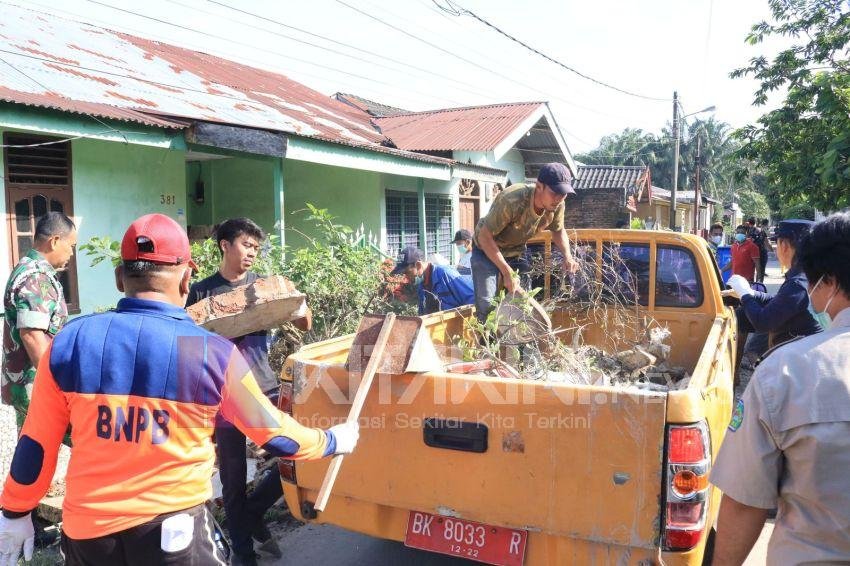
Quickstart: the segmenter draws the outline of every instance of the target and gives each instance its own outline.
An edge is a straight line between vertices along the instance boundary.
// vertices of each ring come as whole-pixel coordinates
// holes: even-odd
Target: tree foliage
[[[752,188],[752,175],[740,175],[740,169],[750,169],[751,164],[743,160],[736,154],[741,145],[732,137],[729,125],[712,117],[705,119],[695,119],[684,125],[681,136],[678,184],[679,189],[691,190],[695,189],[695,176],[697,157],[697,140],[700,139],[701,187],[705,194],[721,200],[730,200],[732,190]],[[610,165],[640,165],[650,167],[653,185],[671,189],[673,183],[674,157],[674,138],[672,127],[668,124],[659,135],[638,129],[627,128],[622,133],[605,136],[597,148],[587,153],[577,156],[578,160],[587,164]]]
[[[761,194],[754,190],[749,189],[738,192],[738,201],[744,218],[756,217],[757,218],[766,218],[770,216],[770,209],[766,198]]]
[[[763,21],[753,26],[747,41],[755,46],[768,37],[790,38],[794,44],[769,59],[764,56],[753,57],[748,66],[732,71],[732,78],[751,76],[761,82],[754,95],[754,105],[764,105],[772,92],[788,89],[783,104],[775,110],[766,113],[754,124],[741,129],[735,134],[744,143],[739,155],[758,162],[765,175],[768,187],[787,206],[806,204],[828,210],[850,205],[850,63],[847,56],[850,43],[850,7],[845,0],[769,0],[773,22]]]

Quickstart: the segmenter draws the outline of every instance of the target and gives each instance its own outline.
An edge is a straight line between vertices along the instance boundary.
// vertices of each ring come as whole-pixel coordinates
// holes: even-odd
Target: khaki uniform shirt
[[[563,200],[553,212],[545,211],[539,215],[535,212],[533,201],[535,184],[515,184],[508,187],[496,197],[487,215],[479,220],[476,226],[474,238],[475,245],[480,248],[479,235],[482,226],[486,226],[493,235],[496,243],[505,258],[517,257],[524,253],[526,242],[541,230],[559,231],[564,228],[564,214],[565,206]]]
[[[849,307],[838,314],[830,330],[789,343],[774,351],[759,365],[735,411],[711,474],[711,482],[739,503],[763,509],[778,507],[776,523],[768,548],[767,564],[833,563],[850,560],[850,311]]]

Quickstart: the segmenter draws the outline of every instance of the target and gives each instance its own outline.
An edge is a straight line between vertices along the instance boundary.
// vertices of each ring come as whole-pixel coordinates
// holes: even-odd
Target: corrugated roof
[[[583,165],[578,167],[578,175],[573,187],[577,190],[607,189],[616,188],[638,193],[648,186],[649,178],[649,168],[644,166],[619,166],[597,165]]]
[[[380,103],[351,94],[338,92],[333,95],[335,99],[353,106],[375,117],[386,117],[401,114],[407,114],[411,111]]]
[[[546,104],[542,102],[523,102],[438,110],[425,112],[410,113],[374,119],[383,134],[393,142],[397,148],[413,151],[488,151],[492,150],[535,112]]]
[[[0,75],[0,99],[13,102],[156,126],[177,127],[182,125],[181,118],[231,124],[286,132],[390,152],[379,145],[386,140],[374,127],[367,114],[278,74],[209,55],[14,6],[4,4],[0,30],[0,58],[15,69],[6,68]]]

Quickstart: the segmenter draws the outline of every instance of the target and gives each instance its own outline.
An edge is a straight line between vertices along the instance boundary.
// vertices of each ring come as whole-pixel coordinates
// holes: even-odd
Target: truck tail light
[[[286,381],[281,383],[278,399],[278,409],[292,416],[292,406],[293,386],[292,382]]]
[[[283,381],[280,387],[278,399],[278,409],[292,416],[292,408],[293,386],[292,382],[288,381]],[[293,484],[297,483],[297,479],[295,465],[294,461],[281,458],[277,461],[280,474],[282,480]]]
[[[669,551],[683,551],[692,549],[702,541],[705,531],[708,506],[709,485],[708,480],[711,462],[710,443],[707,426],[703,421],[692,425],[669,425],[668,429],[665,483],[666,487],[666,501],[664,517],[664,548]]]

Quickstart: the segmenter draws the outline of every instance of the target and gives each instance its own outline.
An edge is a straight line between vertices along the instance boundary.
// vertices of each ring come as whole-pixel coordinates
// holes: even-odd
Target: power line
[[[447,10],[441,5],[435,3],[439,8],[445,10],[449,13],[457,16],[468,15],[494,30],[503,36],[545,59],[581,77],[594,83],[612,90],[634,97],[652,101],[669,102],[668,98],[661,98],[644,95],[624,89],[615,86],[592,77],[546,54],[531,46],[510,34],[473,12],[461,6],[452,0],[445,0],[452,10]]]
[[[86,138],[94,138],[98,136],[116,132],[118,130],[112,129],[92,134],[80,135],[44,142],[29,144],[0,144],[0,148],[28,148],[52,145],[59,144]]]
[[[351,49],[413,69],[429,75],[444,79],[460,85],[475,87],[469,83],[463,82],[449,76],[390,57],[324,36],[254,13],[214,0],[207,0],[208,2],[236,12],[240,13],[290,29]],[[279,35],[296,41],[303,42],[302,40],[261,28],[243,23],[246,27],[262,30],[274,35]],[[465,89],[461,89],[472,94],[488,96],[485,91],[479,90],[472,91]],[[350,55],[328,48],[308,43],[310,45],[336,53],[340,53],[346,56]],[[381,65],[385,68],[398,72],[403,72],[410,75],[406,70],[393,68]],[[175,0],[168,0],[174,3],[181,4]],[[208,14],[215,15],[209,12],[203,12]]]
[[[368,18],[378,22],[407,36],[431,47],[439,51],[476,67],[485,68],[472,61],[462,56],[445,49],[444,48],[425,39],[419,37],[409,32],[349,4],[342,0],[336,0],[336,2]],[[492,69],[484,68],[488,71],[506,80],[514,81],[515,79]]]
[[[227,37],[199,30],[136,12],[115,6],[96,0],[85,0],[91,3],[99,5],[125,13],[140,17],[187,31],[216,39],[230,42],[234,44],[264,52],[289,59],[306,64],[340,73],[346,75],[391,87],[395,87],[395,85],[369,77],[331,67],[282,53],[266,49],[262,49],[250,44],[234,40]],[[371,62],[351,56],[363,62],[369,63]],[[449,99],[444,100],[454,103],[456,102]]]

